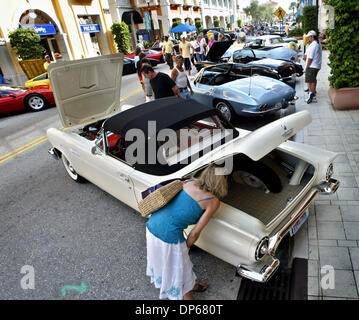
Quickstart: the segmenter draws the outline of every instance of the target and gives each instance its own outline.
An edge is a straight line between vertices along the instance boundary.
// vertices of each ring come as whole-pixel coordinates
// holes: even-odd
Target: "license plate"
[[[296,222],[294,226],[291,228],[290,232],[290,236],[293,236],[300,228],[307,219],[309,215],[309,213],[307,209]]]

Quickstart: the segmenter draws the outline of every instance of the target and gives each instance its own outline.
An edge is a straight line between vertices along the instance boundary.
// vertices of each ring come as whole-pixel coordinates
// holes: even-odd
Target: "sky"
[[[297,1],[295,0],[272,0],[276,2],[277,2],[279,6],[283,8],[287,13],[291,2]],[[249,6],[251,0],[239,0],[240,4],[242,7],[243,8]],[[260,4],[262,4],[268,2],[268,0],[258,0]]]

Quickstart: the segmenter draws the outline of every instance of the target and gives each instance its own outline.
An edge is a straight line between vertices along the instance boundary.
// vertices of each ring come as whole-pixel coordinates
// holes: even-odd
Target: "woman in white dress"
[[[209,286],[204,283],[196,283],[196,276],[193,271],[193,267],[188,254],[189,249],[199,237],[201,232],[218,208],[220,204],[219,198],[225,197],[228,187],[226,175],[216,175],[216,168],[213,164],[204,169],[199,179],[188,180],[183,183],[183,189],[172,201],[162,208],[153,213],[146,225],[147,255],[147,265],[146,274],[151,277],[151,282],[154,283],[156,288],[160,288],[160,299],[181,300],[179,299],[194,300],[193,292],[204,292]],[[194,224],[196,225],[185,240],[183,232],[188,226]]]

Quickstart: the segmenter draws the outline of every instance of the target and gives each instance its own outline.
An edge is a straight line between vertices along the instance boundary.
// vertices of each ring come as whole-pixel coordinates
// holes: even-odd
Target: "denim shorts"
[[[185,99],[189,99],[191,98],[191,94],[189,90],[188,89],[188,88],[180,90],[179,91],[180,96],[181,94],[181,98]]]
[[[184,62],[185,70],[191,70],[191,65],[190,58],[184,58]]]

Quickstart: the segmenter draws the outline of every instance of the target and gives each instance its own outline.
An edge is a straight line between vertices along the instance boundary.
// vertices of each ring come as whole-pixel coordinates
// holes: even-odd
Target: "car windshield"
[[[33,81],[38,81],[48,79],[48,74],[46,73],[42,75],[33,79]]]
[[[284,42],[282,38],[273,38],[270,40],[272,44],[281,43],[283,43]]]

